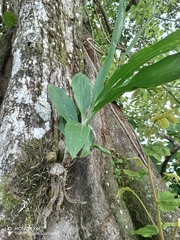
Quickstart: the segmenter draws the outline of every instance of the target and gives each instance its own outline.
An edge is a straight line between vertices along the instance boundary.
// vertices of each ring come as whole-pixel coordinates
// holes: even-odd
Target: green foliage
[[[142,169],[137,172],[131,171],[126,169],[122,170],[124,171],[124,173],[130,177],[131,177],[135,178],[135,180],[139,181],[148,173],[143,169]]]
[[[151,137],[149,147],[152,148],[157,142],[157,147],[158,148],[154,149],[154,153],[145,152],[151,156],[158,157],[152,161],[158,163],[157,167],[159,172],[161,170],[161,166],[165,156],[170,156],[169,161],[166,167],[167,171],[171,172],[175,172],[180,175],[179,167],[180,161],[179,163],[180,156],[178,152],[171,154],[167,154],[163,156],[163,151],[161,151],[161,148],[165,148],[169,153],[174,148],[171,142],[167,142],[168,140],[158,134],[159,132],[163,132],[168,136],[172,137],[175,141],[180,142],[180,135],[179,133],[180,129],[179,118],[180,110],[178,100],[180,96],[178,88],[179,84],[179,81],[174,81],[173,84],[167,84],[160,87],[147,89],[139,89],[135,90],[131,96],[131,100],[126,97],[121,98],[124,105],[123,109],[126,117],[137,133],[144,146],[144,144],[149,136]],[[160,149],[158,149],[159,141],[161,144]]]
[[[139,235],[140,235],[144,237],[152,237],[153,235],[157,235],[158,233],[157,229],[152,225],[146,225],[146,226],[135,231],[132,231],[132,235],[138,234]]]
[[[104,84],[114,58],[115,50],[116,52],[116,47],[118,43],[121,36],[122,31],[124,23],[124,17],[125,15],[124,2],[121,0],[119,2],[119,8],[115,24],[110,47],[109,52],[104,63],[99,72],[97,76],[93,92],[93,102],[94,102],[102,90],[104,86]]]
[[[81,117],[82,123],[85,119],[85,116],[87,108],[90,106],[91,102],[91,91],[90,82],[88,78],[84,75],[81,73],[77,73],[72,79],[72,87],[74,95],[74,97],[76,101],[78,107],[81,113]]]
[[[175,115],[171,114],[173,113],[173,110],[169,110],[163,113],[158,113],[150,120],[154,122],[154,124],[155,124],[164,129],[168,128],[171,122],[172,125],[176,125],[179,122],[177,118],[173,116]]]
[[[122,171],[124,163],[124,160],[120,157],[119,152],[117,152],[113,149],[112,148],[110,152],[111,154],[111,159],[109,160],[111,165],[112,165],[114,169],[113,174],[114,172],[114,176],[118,182],[119,184],[122,176],[122,172],[124,171]]]
[[[91,146],[93,147],[92,143],[93,141],[93,135],[91,130],[89,134],[89,135],[85,143],[80,156],[83,157],[85,157],[89,155],[90,154],[90,150]]]
[[[84,145],[88,138],[90,133],[90,129],[88,126],[84,126],[77,122],[70,120],[68,120],[65,128],[66,144],[68,150],[73,160],[75,158],[77,154],[81,149]]]
[[[73,102],[62,89],[56,87],[51,85],[48,88],[49,97],[60,115],[65,121],[71,120],[68,125],[67,130],[65,125],[61,123],[61,128],[65,134],[65,138],[68,134],[67,148],[73,158],[77,155],[78,151],[84,146],[90,132],[89,127],[85,128],[81,127],[87,125],[88,125],[94,116],[104,105],[117,99],[125,92],[133,90],[140,87],[145,88],[151,88],[176,79],[180,76],[180,70],[178,62],[180,59],[180,53],[168,56],[155,63],[150,66],[144,66],[144,64],[155,57],[166,53],[180,45],[180,30],[173,33],[157,43],[134,54],[127,63],[118,68],[112,76],[111,75],[104,85],[109,70],[113,59],[117,44],[121,35],[124,19],[124,10],[123,1],[119,0],[119,9],[116,20],[109,52],[105,61],[97,76],[94,87],[92,91],[92,101],[91,97],[90,81],[87,77],[80,73],[73,77],[72,84],[72,88],[77,106],[81,114],[81,126],[78,122],[77,113],[75,106]],[[78,131],[73,131],[77,133],[77,137],[74,133],[71,139],[70,134],[73,128],[73,124],[76,130],[79,129],[81,135],[80,139],[81,139],[79,147],[76,147],[78,137]],[[86,152],[89,152],[87,146],[90,148],[90,143],[86,146]],[[90,107],[88,114],[87,112],[87,108]]]
[[[101,69],[97,76],[91,98],[90,82],[88,78],[80,73],[75,76],[72,81],[72,88],[77,106],[81,114],[81,123],[77,123],[77,119],[73,121],[71,114],[65,101],[67,100],[75,113],[73,115],[77,116],[75,108],[70,99],[66,94],[58,90],[51,92],[53,88],[52,87],[48,89],[50,98],[56,108],[60,106],[58,104],[59,100],[62,107],[62,109],[58,108],[58,112],[67,122],[65,126],[65,130],[66,146],[72,158],[74,158],[82,148],[81,157],[87,156],[90,152],[90,148],[92,145],[93,136],[92,135],[93,132],[88,125],[96,113],[106,104],[117,99],[125,92],[141,88],[153,88],[156,86],[178,79],[180,76],[180,70],[178,62],[180,59],[180,54],[176,53],[167,57],[164,54],[175,49],[180,46],[180,32],[179,30],[171,34],[152,46],[143,49],[131,57],[128,62],[118,68],[107,80],[105,84],[104,83],[108,75],[114,55],[115,51],[122,29],[122,25],[124,20],[123,9],[121,9],[117,18],[110,47],[109,53]],[[159,234],[163,240],[162,225],[160,219],[160,209],[164,211],[176,210],[179,204],[179,199],[174,200],[174,194],[162,192],[158,193],[158,201],[154,203],[158,206],[157,210],[158,226],[155,225],[144,204],[134,191],[127,187],[119,189],[118,196],[128,191],[135,195],[141,203],[154,226],[149,225],[131,233],[141,235],[145,237],[151,237],[159,233]],[[159,126],[160,125],[167,129],[169,123],[173,124],[177,124],[177,119],[173,116],[171,112],[160,113],[152,118],[153,124]],[[170,155],[170,150],[161,143],[157,143],[150,145],[145,150],[147,154],[156,157],[159,161],[163,156]],[[118,182],[120,181],[122,173],[121,166],[123,160],[114,158],[109,161],[114,166],[114,175]],[[138,172],[124,170],[124,173],[131,177],[133,177],[137,180],[141,180],[146,173],[145,171],[141,170]],[[100,146],[94,145],[99,148],[105,153],[109,153],[107,150]],[[62,93],[62,96],[58,98],[54,96],[56,91],[56,95]],[[117,23],[121,23],[119,33],[118,31]],[[159,58],[157,62],[153,59],[158,56]],[[132,47],[137,39],[137,34],[134,43],[132,41]],[[149,135],[153,133],[151,127]],[[149,168],[149,175],[151,180],[150,170]],[[156,200],[156,193],[154,193],[154,197]],[[144,99],[148,96],[144,94]],[[122,0],[120,5],[122,8]],[[149,60],[151,63],[149,66]]]
[[[51,101],[56,108],[57,111],[60,116],[61,116],[67,121],[71,119],[71,120],[78,121],[76,109],[75,105],[71,99],[65,92],[65,91],[58,87],[51,85],[48,86],[48,91],[49,97],[51,100]]]
[[[132,91],[136,89],[141,87],[146,88],[151,88],[167,82],[165,81],[171,81],[175,80],[180,77],[180,69],[177,63],[177,59],[180,59],[180,54],[176,55],[177,56],[172,56],[173,60],[173,67],[174,69],[170,75],[168,75],[166,80],[163,72],[165,68],[169,69],[169,65],[171,61],[169,57],[164,59],[157,63],[153,64],[149,67],[151,72],[147,71],[147,67],[141,67],[150,60],[157,56],[167,52],[171,50],[175,47],[180,45],[180,30],[178,30],[157,43],[151,46],[141,50],[130,58],[127,64],[122,65],[121,67],[117,69],[113,75],[109,78],[101,92],[92,107],[94,112],[99,111],[104,105],[117,99],[125,92]],[[148,80],[144,82],[145,72],[146,72]],[[138,72],[134,77],[134,73],[138,71]],[[173,78],[173,72],[176,72]]]
[[[170,82],[180,77],[179,66],[180,53],[178,53],[166,57],[160,61],[152,65],[143,67],[135,76],[132,80],[130,80],[131,87],[130,91],[135,89],[139,86],[142,88],[150,88],[158,86],[167,82]]]
[[[12,168],[10,173],[4,176],[0,186],[1,197],[0,202],[3,208],[3,213],[0,219],[0,227],[9,227],[13,230],[17,229],[21,226],[25,226],[26,222],[30,226],[41,226],[42,223],[41,214],[43,210],[47,205],[49,201],[49,189],[51,182],[51,177],[48,171],[51,164],[46,160],[47,153],[52,151],[55,145],[55,142],[52,138],[48,137],[48,139],[44,137],[42,140],[33,139],[25,143],[21,147],[21,154],[16,164]]]
[[[103,153],[108,154],[112,153],[111,152],[105,148],[97,144],[92,144],[92,147],[100,149]]]
[[[141,96],[148,106],[148,98],[150,94],[153,99],[155,92],[162,91],[162,87],[154,88],[173,81],[180,78],[180,69],[179,67],[180,55],[179,51],[180,47],[180,30],[173,32],[154,44],[148,44],[136,53],[132,54],[128,61],[125,54],[122,57],[122,61],[112,75],[112,64],[118,43],[120,38],[122,39],[122,28],[124,24],[124,12],[123,1],[119,1],[119,8],[112,36],[110,47],[106,58],[97,76],[94,87],[91,93],[90,82],[87,77],[80,73],[74,76],[72,80],[72,88],[77,107],[81,115],[81,122],[78,122],[77,113],[75,105],[62,89],[60,90],[50,85],[48,89],[50,99],[57,109],[64,121],[61,127],[64,131],[66,142],[66,146],[73,160],[82,148],[81,157],[87,156],[90,152],[90,146],[97,147],[107,154],[109,154],[108,150],[98,145],[93,145],[93,131],[89,125],[96,113],[106,104],[118,99],[123,93],[135,90],[134,96]],[[165,211],[176,210],[179,205],[179,197],[175,201],[173,193],[163,192],[156,194],[152,179],[150,166],[148,169],[149,175],[154,196],[157,213],[158,225],[157,227],[152,218],[149,214],[144,204],[134,191],[128,187],[118,189],[118,197],[126,191],[130,192],[138,198],[153,224],[132,232],[132,234],[138,234],[144,237],[151,237],[157,234],[163,239],[162,225],[160,215],[160,210]],[[152,36],[158,30],[154,20],[155,13],[151,11],[147,18],[149,19],[144,19],[146,9],[140,7],[143,2],[140,2],[137,9],[141,9],[138,16],[136,11],[131,17],[131,19],[137,17],[136,23],[141,25],[145,21],[143,27],[139,30],[134,39],[125,53],[130,53],[131,48],[135,46],[139,36],[143,33],[148,36]],[[148,137],[156,132],[159,127],[166,129],[172,125],[176,125],[178,121],[175,115],[175,110],[166,110],[149,117],[154,126],[148,126],[147,135]],[[161,142],[156,142],[152,144],[148,143],[148,147],[144,148],[146,153],[154,157],[160,161],[162,157],[171,155],[170,148]],[[119,181],[122,175],[121,164],[124,162],[119,157],[113,157],[110,162],[114,168],[114,172],[115,178]],[[134,172],[129,170],[124,170],[125,174],[140,181],[146,173],[143,169],[138,172]],[[144,1],[154,8],[159,1],[151,1]],[[150,31],[146,26],[151,22],[153,27]],[[165,105],[169,99],[164,98],[161,103]],[[163,34],[161,30],[158,37]],[[134,126],[137,126],[135,122]]]
[[[137,5],[132,5],[130,9],[126,14],[124,27],[120,41],[117,47],[117,54],[112,65],[111,70],[117,69],[117,65],[121,65],[127,62],[133,54],[143,48],[145,48],[160,40],[174,31],[180,28],[180,19],[178,11],[179,3],[175,0],[167,0],[163,2],[159,0],[154,1],[148,0],[143,1],[139,1]],[[143,89],[137,88],[131,96],[131,103],[130,100],[130,93],[127,98],[123,96],[119,101],[123,102],[123,111],[131,124],[138,134],[140,139],[142,142],[146,141],[150,126],[151,119],[157,112],[162,113],[170,109],[176,109],[176,112],[174,116],[179,116],[179,103],[178,98],[180,100],[179,81],[175,81],[175,82],[156,88]],[[103,49],[104,54],[100,56],[103,62],[108,51],[108,46],[107,42],[110,42],[111,31],[108,30],[107,24],[104,24],[104,16],[102,13],[100,8],[97,3],[93,1],[93,3],[89,1],[88,5],[86,7],[88,18],[96,43],[99,47],[99,49]],[[104,0],[100,7],[104,9],[109,20],[110,28],[114,25],[116,12],[118,7],[118,1],[114,0],[110,2],[108,0]],[[159,128],[166,128],[169,121],[168,119],[163,119],[158,121],[153,129],[153,137],[152,141],[160,140],[157,134]],[[153,64],[166,56],[164,54],[156,57],[146,63],[147,66]],[[171,163],[171,169],[177,169],[178,161],[177,157],[173,156]],[[178,52],[180,48],[176,46],[173,53]],[[125,7],[129,4],[129,0],[125,0]],[[174,131],[173,130],[172,134],[180,134]],[[109,76],[110,78],[112,72],[110,70]],[[119,59],[120,50],[121,52],[121,58]],[[148,13],[147,10],[147,5],[148,7]]]
[[[168,135],[174,136],[178,136],[178,120],[177,116],[179,115],[179,107],[177,102],[172,96],[177,96],[177,98],[179,93],[178,88],[177,89],[179,81],[174,81],[172,85],[164,85],[160,87],[155,88],[143,89],[136,89],[133,93],[130,98],[124,97],[121,99],[124,104],[124,108],[123,109],[126,116],[130,123],[133,124],[134,129],[137,131],[142,141],[148,136],[149,130],[152,121],[155,125],[153,129],[154,134],[153,137],[155,141],[157,139],[157,135],[155,136],[159,128],[163,128],[167,127]],[[164,88],[165,87],[170,91],[172,95],[171,97]],[[168,130],[171,129],[171,131]]]
[[[145,147],[144,146],[144,151],[147,155],[152,156],[153,156],[158,160],[160,161],[161,160],[163,156],[170,156],[171,154],[170,155],[170,150],[169,148],[165,146],[163,142],[156,142],[156,143],[149,145]]]
[[[124,55],[127,55],[130,51],[135,45],[139,39],[145,29],[145,31],[148,29],[147,26],[151,20],[151,16],[140,29],[137,33],[133,40],[132,41],[127,48]]]
[[[180,198],[175,198],[175,194],[174,193],[166,192],[160,192],[158,195],[158,204],[161,210],[161,211],[165,212],[172,211],[177,211],[179,209],[180,203]]]
[[[175,233],[177,228],[180,224],[179,223],[180,220],[178,218],[178,222],[174,223],[173,222],[165,223],[161,223],[160,210],[164,212],[173,211],[175,211],[179,209],[180,202],[180,198],[175,198],[175,194],[174,193],[166,192],[158,192],[158,196],[157,201],[155,200],[155,203],[157,207],[156,210],[157,210],[158,222],[158,227],[154,222],[152,217],[149,213],[141,199],[138,196],[131,188],[127,187],[123,187],[118,190],[117,198],[119,197],[126,192],[131,192],[140,202],[142,206],[147,214],[153,225],[147,225],[135,231],[132,231],[132,235],[136,234],[140,235],[144,237],[151,237],[154,235],[160,234],[160,239],[164,239],[162,231],[162,229],[165,229],[170,226],[175,228]],[[137,180],[141,180],[142,179],[142,175],[147,174],[143,171],[135,172],[127,170],[122,170],[130,177],[137,177],[136,181]],[[166,174],[172,178],[176,177],[179,181],[179,177],[175,175],[170,174]],[[149,170],[149,177],[151,173]],[[154,186],[152,183],[152,188],[154,188]],[[154,196],[155,198],[156,199],[156,193]]]
[[[138,5],[136,6],[132,6],[131,11],[127,13],[130,19],[128,24],[132,27],[129,30],[129,34],[127,30],[125,33],[125,37],[129,37],[130,33],[132,35],[136,32],[138,27],[142,25],[147,18],[152,17],[152,19],[136,46],[137,48],[141,48],[142,45],[146,45],[153,42],[157,41],[161,38],[164,33],[168,34],[173,30],[170,30],[174,28],[174,17],[176,16],[177,12],[178,4],[176,0],[170,1],[171,0],[163,1],[156,1],[146,0],[142,1],[139,1]],[[148,7],[148,12],[147,9],[147,5]],[[128,25],[127,28],[128,30]]]
[[[17,18],[16,18],[15,14],[14,14],[11,12],[5,12],[3,15],[3,22],[5,26],[9,28],[15,26],[16,22],[17,22]]]
[[[173,222],[168,222],[163,224],[163,229],[165,229],[170,226],[175,227],[180,227],[180,222],[179,224],[180,219],[177,220],[179,221],[175,223]]]

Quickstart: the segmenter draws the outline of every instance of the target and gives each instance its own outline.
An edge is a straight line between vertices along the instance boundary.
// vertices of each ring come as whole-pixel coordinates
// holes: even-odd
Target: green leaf
[[[164,143],[162,142],[157,142],[149,146],[145,147],[144,148],[145,155],[146,154],[150,156],[153,156],[158,160],[160,161],[163,156],[169,156],[171,155],[170,150],[168,147],[164,146]]]
[[[8,12],[8,11],[4,13],[3,16],[3,22],[6,27],[11,27],[15,26],[16,22],[17,22],[17,18],[16,18],[15,14],[11,13],[13,12]]]
[[[180,176],[179,176],[174,173],[175,174],[171,173],[164,173],[165,176],[169,178],[175,179],[177,182],[177,183],[180,182]]]
[[[56,109],[60,116],[61,116],[67,121],[70,119],[76,121],[78,121],[78,119],[75,105],[71,99],[65,92],[65,91],[58,87],[51,85],[49,85],[48,88],[48,94],[51,101],[56,108]]]
[[[145,76],[144,75],[148,68],[147,76],[154,78],[150,82],[141,78],[142,82],[142,87],[149,87],[153,85],[157,87],[156,81],[156,77],[158,77],[158,85],[165,81],[167,83],[166,77],[161,69],[157,69],[160,67],[165,70],[168,75],[168,81],[172,81],[174,79],[178,78],[179,74],[179,69],[178,64],[179,54],[175,54],[164,59],[159,62],[154,66],[144,67],[146,70],[140,70],[141,66],[153,58],[174,49],[180,45],[180,29],[169,35],[162,40],[158,42],[150,47],[145,48],[141,50],[130,58],[127,64],[122,65],[109,79],[100,93],[92,107],[92,112],[96,112],[100,110],[104,105],[115,100],[121,96],[125,91],[130,91],[134,88],[140,87],[141,82],[137,84],[135,80],[132,86],[131,79],[135,72],[139,71],[138,79],[136,78],[137,81],[139,81],[139,77]],[[153,73],[149,73],[149,69],[155,71],[155,76]],[[164,68],[166,67],[162,64],[166,64],[168,71]],[[162,72],[163,77],[159,76]],[[171,67],[169,69],[169,63]],[[173,61],[171,64],[171,60]]]
[[[62,134],[63,133],[65,136],[65,128],[66,122],[64,118],[60,116],[60,121],[59,128]]]
[[[119,2],[119,6],[116,20],[113,32],[112,37],[111,43],[108,55],[103,65],[98,73],[95,83],[93,93],[93,102],[94,102],[103,88],[104,87],[104,83],[108,74],[109,70],[111,66],[116,48],[117,45],[121,36],[122,31],[124,24],[125,13],[124,2],[125,1],[121,0]]]
[[[114,160],[112,159],[110,159],[110,163],[114,168],[115,166],[116,165]]]
[[[92,130],[90,130],[90,133],[87,139],[83,148],[80,156],[83,157],[85,157],[89,155],[90,153],[90,149],[92,145],[93,137]]]
[[[123,187],[125,188],[119,188],[118,193],[116,197],[116,198],[121,196],[124,192],[128,191],[129,192],[133,192],[131,193],[135,192],[128,187]]]
[[[157,235],[158,233],[157,229],[152,225],[146,225],[146,226],[135,231],[130,232],[133,234],[131,235],[133,235],[137,234],[142,236],[145,237],[152,237],[153,235]]]
[[[116,164],[120,164],[124,162],[123,159],[116,159]]]
[[[158,113],[150,120],[152,121],[158,126],[164,129],[168,128],[169,126],[169,122],[173,124],[174,125],[178,123],[179,122],[177,118],[173,116],[173,110],[170,110],[166,111],[162,113]]]
[[[92,147],[100,149],[103,153],[107,154],[111,154],[111,152],[105,148],[97,144],[93,144]]]
[[[175,195],[174,193],[167,192],[163,191],[165,192],[159,192],[158,197],[158,204],[160,208],[163,212],[174,211],[178,210],[178,209],[180,205],[180,198],[175,198],[174,199]]]
[[[156,121],[156,125],[162,128],[163,129],[165,129],[169,127],[169,123],[168,119],[164,118],[163,118],[161,119],[160,119]]]
[[[178,222],[167,222],[162,225],[163,229],[165,229],[169,227],[177,227],[178,226]]]
[[[147,28],[148,30],[149,32],[149,27],[148,29],[147,27],[147,26],[150,22],[152,18],[151,16],[145,23],[144,25],[143,23],[143,25],[137,33],[135,37],[133,39],[129,46],[128,46],[124,55],[124,56],[128,54],[130,51],[135,45],[143,32],[145,30],[146,33]]]
[[[67,148],[73,160],[77,155],[77,154],[81,149],[86,142],[88,137],[90,133],[90,128],[87,126],[83,126],[79,123],[75,121],[69,120],[68,120],[65,127],[65,140]]]
[[[86,110],[90,105],[91,103],[91,95],[90,82],[88,78],[83,74],[81,73],[79,73],[75,75],[72,80],[72,88],[77,105],[81,113],[82,119],[82,121],[84,121]]]
[[[180,78],[180,69],[179,65],[180,59],[180,53],[177,53],[166,57],[160,61],[150,66],[146,66],[141,69],[135,76],[134,78],[130,80],[128,84],[124,87],[128,90],[125,91],[131,91],[137,88],[149,88],[158,86],[177,79]]]
[[[137,181],[142,179],[144,176],[145,175],[148,173],[143,169],[139,170],[141,171],[136,172],[124,169],[124,171],[123,169],[124,173],[130,177],[135,177],[135,178]]]

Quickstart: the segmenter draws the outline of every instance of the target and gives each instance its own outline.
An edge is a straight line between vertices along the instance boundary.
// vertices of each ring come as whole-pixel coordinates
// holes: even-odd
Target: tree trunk
[[[71,79],[77,72],[84,72],[93,82],[99,67],[95,51],[86,40],[83,10],[83,1],[79,0],[28,0],[10,0],[10,4],[19,19],[12,40],[12,64],[11,75],[8,79],[8,87],[1,106],[0,135],[0,157],[1,175],[6,174],[6,189],[16,200],[27,202],[20,193],[20,185],[12,186],[23,170],[17,167],[25,168],[27,162],[33,162],[36,158],[46,162],[48,152],[58,152],[57,163],[60,163],[60,156],[58,144],[63,137],[59,130],[59,117],[48,99],[47,90],[48,84],[53,84],[62,88],[71,96]],[[119,187],[127,186],[136,191],[143,201],[153,218],[156,219],[152,193],[147,175],[141,182],[126,177],[123,173],[124,168],[135,171],[141,168],[148,169],[143,152],[133,131],[124,117],[120,108],[114,104],[109,104],[97,114],[92,123],[95,134],[95,141],[111,151],[111,155],[106,155],[99,150],[93,149],[87,158],[77,158],[73,165],[67,169],[67,176],[62,176],[50,174],[55,163],[43,163],[46,169],[48,187],[42,194],[46,200],[40,207],[38,215],[41,221],[29,220],[29,208],[24,207],[18,214],[26,212],[25,218],[17,225],[13,225],[15,229],[11,234],[7,232],[8,226],[3,226],[1,239],[44,239],[52,240],[91,239],[104,240],[109,239],[113,240],[143,239],[142,237],[131,235],[131,231],[147,224],[151,224],[140,204],[132,195],[126,194],[124,198],[116,198]],[[115,159],[122,159],[123,163],[117,167],[122,171],[119,183],[114,176],[114,169],[110,162],[111,158]],[[177,221],[178,214],[169,213],[162,216],[162,222]],[[153,167],[153,177],[156,188],[161,180],[160,176]],[[165,233],[165,239],[172,239],[172,230],[168,229]],[[136,165],[136,157],[142,158],[142,166]],[[36,149],[35,138],[42,144]],[[26,177],[31,174],[32,165],[27,171]],[[150,239],[158,239],[157,235]],[[162,183],[162,190],[166,188]],[[23,231],[31,228],[31,231]],[[36,227],[40,229],[40,234]],[[31,147],[32,152],[28,151]]]

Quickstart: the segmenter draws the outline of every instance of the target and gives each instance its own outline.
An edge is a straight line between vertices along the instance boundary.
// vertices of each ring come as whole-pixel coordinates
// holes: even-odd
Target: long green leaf
[[[126,56],[135,45],[143,32],[152,19],[152,15],[145,23],[137,33],[135,37],[133,39],[129,46],[127,48],[124,54],[122,55],[125,56]]]
[[[92,147],[100,149],[103,153],[107,154],[111,154],[111,152],[107,149],[103,147],[100,145],[96,144],[92,144]]]
[[[132,77],[135,71],[139,71],[140,67],[148,61],[157,56],[163,53],[165,53],[176,48],[178,46],[180,46],[180,30],[177,30],[177,31],[169,35],[165,38],[162,40],[151,46],[141,50],[130,58],[128,63],[120,67],[110,78],[106,83],[103,89],[96,100],[96,101],[92,107],[93,108],[96,104],[97,106],[99,101],[100,102],[98,109],[97,107],[95,108],[99,110],[107,103],[113,101],[119,97],[123,94],[123,91],[126,91],[126,88],[122,89],[123,83],[129,79],[131,77]],[[120,88],[112,91],[112,88],[116,86]],[[111,91],[112,94],[108,93]]]
[[[106,59],[97,76],[96,81],[94,86],[93,95],[93,103],[103,88],[104,87],[104,83],[108,74],[111,64],[113,60],[114,54],[121,35],[124,23],[125,12],[123,0],[120,0],[119,3],[119,7],[116,20],[115,25],[113,32],[112,37],[110,48],[108,55]]]
[[[75,105],[74,104],[70,97],[66,94],[64,90],[60,89],[60,88],[53,85],[49,85],[48,88],[48,94],[51,101],[55,107],[59,115],[63,117],[66,121],[70,119],[76,121],[78,121],[78,119]]]
[[[72,88],[77,105],[81,113],[82,119],[82,121],[84,121],[86,110],[90,105],[91,103],[91,95],[90,82],[88,78],[84,74],[80,73],[79,73],[75,75],[72,80]]]
[[[141,50],[135,54],[129,59],[128,63],[122,66],[117,70],[115,72],[109,79],[106,83],[104,89],[105,91],[109,89],[113,86],[119,84],[121,84],[132,76],[133,76],[134,72],[139,70],[141,66],[153,58],[161,54],[166,53],[174,49],[178,46],[180,46],[180,30],[177,30],[158,42],[149,47],[145,48]]]
[[[90,128],[87,126],[83,126],[79,123],[71,120],[68,120],[65,127],[65,139],[67,148],[73,160],[76,157],[78,152],[79,152],[86,142],[90,133]]]
[[[115,73],[107,82],[98,97],[92,108],[92,113],[96,113],[99,110],[106,104],[115,100],[121,96],[124,92],[133,90],[133,88],[142,87],[146,88],[152,86],[157,86],[167,82],[175,80],[179,78],[179,73],[180,69],[178,65],[179,54],[175,54],[167,57],[157,63],[147,67],[141,68],[143,69],[139,71],[140,66],[152,58],[160,54],[168,51],[180,45],[180,29],[159,42],[150,47],[147,48],[140,51],[136,54],[131,57],[128,63],[124,65],[119,69]],[[128,80],[128,79],[133,76],[135,70],[139,72],[137,75],[139,77],[133,77],[137,80]],[[146,81],[142,78],[146,75],[152,78],[152,82]],[[165,70],[168,69],[167,74],[169,75],[164,76],[163,71],[167,71]],[[142,81],[142,86],[138,79],[140,76]],[[163,73],[163,77],[159,74]],[[132,85],[131,81],[135,82]],[[164,70],[159,69],[157,68],[161,68]],[[139,82],[136,84],[136,81]]]
[[[126,86],[127,89],[128,87],[128,91],[131,91],[137,88],[149,88],[158,86],[177,79],[180,78],[180,53],[178,53],[166,57],[160,61],[150,66],[143,67],[133,78]]]
[[[119,96],[125,92],[132,91],[136,89],[137,88],[146,88],[155,87],[175,80],[179,78],[180,78],[180,53],[178,53],[166,57],[160,61],[150,66],[146,66],[141,69],[133,78],[126,83],[121,85],[121,84],[115,86],[109,90],[106,94],[106,98],[103,99],[108,100],[111,102],[118,98]]]

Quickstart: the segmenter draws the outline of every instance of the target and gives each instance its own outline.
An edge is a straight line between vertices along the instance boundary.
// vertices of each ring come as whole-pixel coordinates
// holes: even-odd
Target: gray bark
[[[21,144],[30,139],[40,139],[45,136],[51,138],[54,144],[53,151],[58,151],[57,143],[60,139],[58,130],[59,118],[48,98],[47,91],[48,84],[53,84],[62,88],[71,96],[71,79],[78,72],[83,72],[90,78],[93,84],[98,68],[97,57],[94,51],[87,43],[82,31],[83,27],[83,4],[81,0],[36,0],[18,0],[11,0],[10,5],[18,17],[18,21],[12,47],[13,64],[6,94],[2,106],[0,116],[0,163],[2,175],[11,171],[21,155]],[[47,218],[47,227],[42,235],[42,239],[50,240],[63,239],[69,240],[74,239],[109,239],[113,240],[143,239],[131,235],[131,231],[136,227],[148,224],[149,220],[136,199],[127,197],[125,202],[123,198],[115,199],[119,186],[129,186],[141,196],[149,211],[154,217],[155,209],[148,177],[139,183],[122,175],[122,180],[119,184],[114,177],[113,168],[110,163],[112,156],[106,155],[99,151],[93,149],[88,157],[83,159],[77,159],[73,166],[68,169],[67,181],[65,186],[68,196],[77,202],[72,204],[65,196],[59,210],[56,209],[56,201],[54,202],[52,210]],[[125,167],[133,170],[138,169],[133,158],[139,156],[144,161],[143,152],[133,131],[125,119],[121,110],[113,104],[109,104],[95,118],[92,123],[96,136],[96,142],[108,149],[114,149],[118,156],[125,160]],[[176,220],[178,215],[172,213],[163,215],[166,221]],[[160,180],[160,176],[153,170],[156,187]],[[165,232],[166,239],[172,239],[172,230]],[[11,239],[25,239],[23,234],[16,236],[12,234]],[[29,234],[29,239],[38,239],[37,236]],[[79,201],[86,201],[86,204],[80,204]],[[146,169],[145,162],[141,167]],[[9,238],[1,236],[1,240]],[[155,237],[151,239],[159,239]]]

